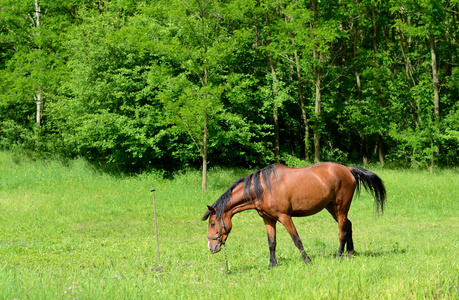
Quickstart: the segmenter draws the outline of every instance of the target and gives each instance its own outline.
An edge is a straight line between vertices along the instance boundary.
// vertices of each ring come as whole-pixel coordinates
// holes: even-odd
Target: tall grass
[[[439,171],[433,175],[427,172],[378,169],[374,171],[386,182],[389,201],[384,215],[378,218],[374,216],[371,196],[364,193],[354,199],[350,214],[353,225],[356,257],[337,259],[337,226],[327,212],[294,220],[306,250],[314,263],[306,267],[285,229],[278,225],[278,267],[267,270],[269,256],[266,235],[262,220],[254,211],[244,212],[233,217],[233,227],[226,249],[231,272],[226,274],[224,251],[212,256],[207,248],[207,223],[199,221],[207,204],[212,204],[236,178],[251,173],[243,169],[213,169],[210,173],[208,193],[200,191],[200,175],[198,171],[177,172],[172,179],[164,179],[161,174],[147,173],[137,176],[112,176],[98,171],[81,159],[70,161],[48,160],[33,160],[7,152],[0,152],[0,299],[53,299],[61,297],[87,299],[111,298],[116,299],[136,298],[189,299],[207,298],[290,299],[321,298],[370,299],[435,298],[458,299],[459,207],[459,173],[452,171]],[[157,259],[153,212],[150,191],[155,188],[161,260]]]

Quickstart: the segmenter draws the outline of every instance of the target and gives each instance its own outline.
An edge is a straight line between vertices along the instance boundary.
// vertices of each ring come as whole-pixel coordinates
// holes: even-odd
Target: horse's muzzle
[[[209,240],[208,245],[208,247],[212,254],[218,253],[221,249],[221,244],[219,243],[214,243],[212,244]]]

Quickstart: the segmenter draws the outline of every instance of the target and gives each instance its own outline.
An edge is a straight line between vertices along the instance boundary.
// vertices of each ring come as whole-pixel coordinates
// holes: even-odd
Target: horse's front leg
[[[268,238],[268,242],[270,253],[270,260],[268,268],[269,269],[272,267],[277,266],[277,259],[275,251],[276,251],[276,225],[277,221],[275,220],[263,218],[266,227]]]
[[[295,245],[299,250],[306,265],[307,264],[311,262],[311,261],[304,249],[303,244],[298,234],[295,226],[291,218],[291,217],[286,215],[285,217],[279,219],[279,220],[284,226],[288,232],[290,234]]]

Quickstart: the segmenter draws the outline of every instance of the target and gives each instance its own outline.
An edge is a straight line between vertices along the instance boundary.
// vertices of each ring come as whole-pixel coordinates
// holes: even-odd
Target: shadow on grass
[[[395,249],[389,250],[379,249],[381,250],[368,251],[360,252],[356,253],[356,256],[375,257],[379,257],[392,255],[397,254],[404,254],[408,252],[408,249],[406,248],[402,249]]]
[[[408,247],[402,247],[397,243],[390,249],[381,249],[369,250],[353,253],[355,254],[344,254],[339,257],[336,252],[310,252],[308,254],[311,259],[311,266],[315,265],[319,259],[332,260],[336,260],[338,261],[360,257],[383,257],[404,254],[408,252]],[[255,263],[245,264],[230,263],[230,269],[228,275],[237,275],[240,273],[245,273],[265,271],[270,270],[268,269],[269,259],[268,255],[265,260],[261,260]],[[275,268],[280,267],[285,267],[295,265],[304,266],[304,263],[299,252],[298,255],[289,256],[279,255],[277,256],[278,264]],[[224,269],[223,263],[220,269],[221,273],[226,273],[226,269]]]
[[[318,258],[343,259],[351,259],[354,257],[380,257],[402,254],[408,253],[408,247],[402,247],[397,243],[392,246],[392,249],[380,249],[361,251],[357,251],[353,254],[348,254],[346,253],[339,257],[337,252],[328,252],[312,253],[309,255],[312,261]],[[290,263],[295,258],[285,258],[281,260]]]
[[[238,275],[241,273],[248,274],[246,273],[251,273],[252,271],[259,272],[263,271],[268,270],[268,266],[267,262],[265,267],[265,265],[261,263],[256,263],[258,264],[243,265],[239,266],[235,266],[231,267],[228,273],[228,275]],[[226,274],[226,269],[225,272]]]

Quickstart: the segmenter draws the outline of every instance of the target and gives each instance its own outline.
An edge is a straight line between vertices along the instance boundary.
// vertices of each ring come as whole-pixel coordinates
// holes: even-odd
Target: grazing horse
[[[355,189],[359,193],[361,185],[373,195],[377,212],[383,212],[386,196],[386,192],[383,182],[376,174],[359,167],[347,167],[339,164],[327,162],[301,168],[292,168],[279,164],[271,165],[248,176],[236,180],[227,190],[213,205],[209,206],[201,220],[209,219],[208,232],[208,247],[212,253],[217,253],[226,241],[232,227],[231,218],[237,213],[250,209],[255,209],[264,221],[267,231],[270,254],[269,268],[277,265],[276,251],[276,225],[278,221],[285,227],[302,256],[303,260],[307,264],[311,261],[305,251],[291,217],[301,217],[315,214],[325,208],[338,223],[340,244],[337,255],[341,256],[346,247],[347,253],[354,254],[351,222],[347,217]]]

